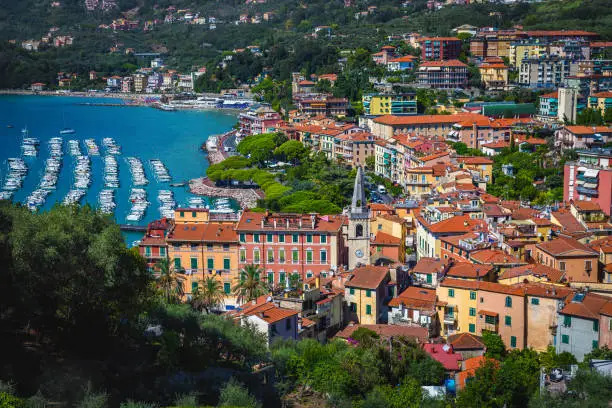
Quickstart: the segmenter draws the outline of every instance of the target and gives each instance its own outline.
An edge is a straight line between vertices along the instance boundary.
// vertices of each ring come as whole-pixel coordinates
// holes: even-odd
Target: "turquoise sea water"
[[[41,210],[48,209],[54,204],[63,200],[74,181],[73,174],[75,159],[68,154],[67,140],[79,140],[82,153],[88,152],[82,140],[89,138],[95,139],[100,149],[100,156],[91,156],[92,182],[82,202],[98,207],[98,195],[104,184],[103,175],[103,158],[105,151],[101,144],[104,137],[113,137],[123,153],[118,157],[120,187],[115,192],[116,211],[115,216],[117,223],[127,223],[125,218],[131,207],[129,197],[132,181],[126,157],[133,156],[142,160],[149,183],[146,187],[150,204],[144,217],[138,224],[142,225],[160,217],[157,195],[160,189],[172,189],[177,205],[186,204],[190,195],[186,187],[170,187],[168,183],[157,183],[148,161],[154,158],[161,159],[169,171],[174,182],[180,182],[204,175],[208,164],[205,153],[199,149],[210,135],[227,132],[236,121],[235,115],[214,111],[201,112],[189,111],[167,112],[145,107],[86,106],[81,103],[118,103],[122,101],[105,98],[90,98],[35,96],[0,96],[0,178],[3,184],[7,171],[7,159],[11,157],[21,157],[21,129],[27,126],[29,136],[39,138],[40,143],[38,158],[25,157],[29,171],[22,188],[13,196],[13,201],[24,202],[28,196],[38,185],[44,169],[44,162],[49,156],[48,139],[61,136],[63,140],[64,159],[56,189],[48,198]],[[65,127],[74,128],[76,134],[60,135],[59,130]]]

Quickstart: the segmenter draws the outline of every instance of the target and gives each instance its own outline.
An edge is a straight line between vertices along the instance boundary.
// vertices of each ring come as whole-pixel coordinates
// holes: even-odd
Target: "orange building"
[[[559,237],[557,239],[536,244],[534,258],[540,263],[559,270],[564,273],[568,282],[598,282],[598,263],[599,253],[595,251],[583,244],[571,238]]]

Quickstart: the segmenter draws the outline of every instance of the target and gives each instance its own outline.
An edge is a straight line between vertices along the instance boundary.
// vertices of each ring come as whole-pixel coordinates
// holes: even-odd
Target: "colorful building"
[[[388,267],[367,265],[354,269],[353,274],[349,281],[345,283],[345,300],[349,310],[347,318],[361,324],[377,324],[386,319],[386,308],[384,304],[389,296],[387,286],[391,279]]]
[[[570,238],[560,237],[553,240],[536,244],[535,248],[534,257],[538,262],[565,273],[565,276],[568,282],[589,282],[594,283],[598,282],[598,263],[599,253],[576,240]]]
[[[269,104],[259,104],[250,107],[248,110],[240,113],[238,118],[241,134],[246,136],[273,132],[277,124],[278,124],[283,120],[280,114],[272,109]]]
[[[456,60],[434,61],[428,61],[421,64],[418,69],[417,76],[419,85],[435,88],[444,89],[459,89],[466,88],[468,84],[468,74],[467,65],[460,61]]]
[[[487,90],[505,90],[508,85],[508,75],[509,67],[502,62],[488,62],[486,61],[478,67],[482,82]]]
[[[403,93],[401,94],[369,94],[363,95],[362,100],[365,115],[385,115],[389,114],[398,115],[417,115],[417,100],[416,93]]]
[[[421,59],[424,61],[451,60],[456,60],[461,55],[462,41],[455,37],[427,37],[420,39],[421,55]]]
[[[607,110],[612,108],[612,91],[608,91],[604,92],[595,93],[591,94],[588,99],[588,107],[592,109],[599,109],[604,115]]]
[[[567,203],[570,200],[590,200],[597,203],[602,210],[606,215],[610,216],[612,208],[612,152],[608,149],[577,150],[578,157],[578,161],[566,163],[564,167],[564,199]]]

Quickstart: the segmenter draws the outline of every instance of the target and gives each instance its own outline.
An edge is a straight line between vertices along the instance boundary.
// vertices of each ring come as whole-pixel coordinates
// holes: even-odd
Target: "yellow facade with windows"
[[[355,310],[351,310],[357,318],[359,324],[378,324],[377,318],[379,311],[377,304],[377,291],[372,289],[351,288],[353,287],[345,289],[346,302]]]
[[[475,333],[477,325],[477,314],[478,310],[477,291],[459,288],[454,288],[440,286],[435,290],[438,298],[438,303],[445,306],[438,308],[438,316],[442,326],[441,334],[445,337],[453,334],[470,332],[470,328],[473,328]]]

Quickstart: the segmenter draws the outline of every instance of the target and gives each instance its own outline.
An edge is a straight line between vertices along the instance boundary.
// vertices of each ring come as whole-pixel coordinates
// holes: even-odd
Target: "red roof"
[[[562,314],[569,315],[598,321],[600,312],[601,312],[605,305],[607,311],[609,307],[607,304],[612,303],[612,299],[609,297],[589,292],[588,293],[575,295],[571,302],[570,302],[559,312]],[[584,295],[582,301],[577,300]]]
[[[443,60],[441,61],[427,61],[420,64],[420,67],[463,67],[467,68],[467,65],[462,62],[458,60]]]
[[[446,278],[441,282],[440,286],[471,290],[480,290],[497,293],[501,293],[518,296],[523,296],[523,291],[519,288],[512,286],[497,283],[482,281],[466,280],[450,278]]]
[[[568,256],[579,255],[589,257],[598,257],[598,253],[587,246],[574,239],[563,237],[558,238],[550,241],[537,244],[536,247],[543,251],[544,251],[553,256]]]
[[[433,274],[437,273],[443,269],[446,265],[444,260],[440,259],[427,257],[424,257],[419,259],[419,260],[412,270],[413,273],[429,274]]]
[[[462,356],[454,352],[452,345],[440,344],[427,343],[423,345],[423,349],[434,359],[441,363],[447,371],[460,371],[460,361],[462,360]]]
[[[466,350],[483,349],[486,347],[482,341],[481,337],[474,335],[470,333],[460,333],[458,334],[448,336],[447,340],[449,344],[453,346],[454,350]]]
[[[492,165],[493,163],[494,162],[490,159],[485,157],[477,156],[463,156],[461,157],[457,157],[457,161],[460,163],[469,164],[480,165],[484,164],[488,165]]]
[[[470,255],[470,259],[476,262],[483,264],[524,264],[527,263],[519,259],[512,255],[510,255],[501,250],[497,249],[481,249],[483,250],[473,251]]]
[[[376,266],[368,265],[354,269],[353,276],[349,281],[345,283],[345,287],[354,287],[362,289],[376,289],[383,283],[389,272],[388,266]]]
[[[401,243],[401,238],[395,237],[389,234],[381,232],[378,232],[374,238],[372,242],[372,244],[382,245],[399,246]]]
[[[484,118],[488,121],[488,117],[477,114],[465,113],[450,115],[430,115],[408,116],[402,116],[386,115],[375,118],[373,122],[389,125],[414,125],[437,124],[451,124],[467,120],[479,118]]]
[[[452,264],[448,270],[446,275],[450,277],[455,277],[467,279],[473,279],[482,278],[489,274],[494,270],[493,266],[485,265],[479,265],[471,263],[465,262],[457,262]]]
[[[394,307],[398,306],[401,304],[409,308],[428,309],[434,309],[436,298],[436,291],[433,289],[427,289],[414,286],[411,286],[398,295],[398,297],[394,298],[389,301],[389,306]]]
[[[293,310],[277,307],[272,303],[265,303],[248,309],[243,311],[242,315],[247,316],[256,316],[270,324],[277,322],[298,314],[298,312]]]
[[[542,264],[530,264],[526,265],[520,266],[505,270],[499,279],[507,279],[525,276],[532,276],[544,278],[551,282],[558,283],[563,280],[565,273],[558,270]]]
[[[590,126],[574,125],[564,127],[573,134],[578,134],[591,135],[597,133],[608,133],[612,132],[612,127],[604,126]]]

